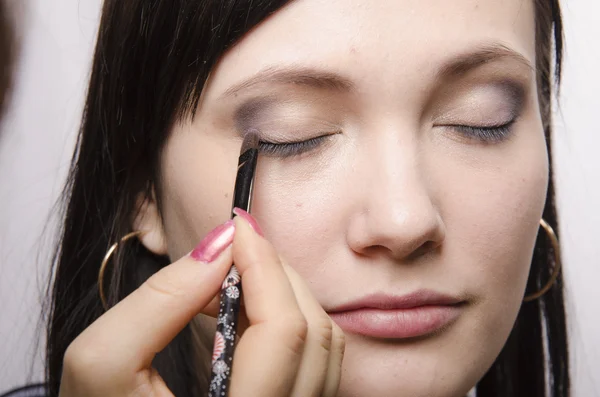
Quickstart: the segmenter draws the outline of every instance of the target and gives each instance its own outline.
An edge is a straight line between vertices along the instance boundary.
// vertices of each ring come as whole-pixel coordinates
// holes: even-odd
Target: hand
[[[234,397],[261,395],[267,397],[298,396],[335,396],[339,385],[344,347],[344,335],[337,325],[326,314],[297,273],[282,262],[272,245],[253,230],[247,221],[238,216],[234,221],[235,231],[233,242],[210,263],[199,262],[188,255],[159,271],[135,291],[100,317],[74,340],[65,354],[60,397],[101,396],[173,396],[151,364],[155,354],[160,351],[199,313],[214,314],[221,284],[234,260],[241,276],[244,302],[241,323],[246,323],[237,330],[241,336],[235,351],[229,394]]]

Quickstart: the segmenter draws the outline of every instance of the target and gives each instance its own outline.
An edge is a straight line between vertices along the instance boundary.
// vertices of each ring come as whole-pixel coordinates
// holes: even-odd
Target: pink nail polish
[[[232,212],[236,215],[241,217],[246,220],[254,231],[259,235],[264,237],[264,235],[258,223],[254,217],[246,211],[240,208],[235,207]]]
[[[234,222],[230,220],[212,230],[196,247],[189,255],[194,259],[205,263],[209,263],[215,260],[233,241],[235,229]]]

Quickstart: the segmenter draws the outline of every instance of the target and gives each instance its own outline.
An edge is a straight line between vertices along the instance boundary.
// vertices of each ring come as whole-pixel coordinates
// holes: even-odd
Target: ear
[[[143,232],[139,239],[146,249],[157,255],[168,255],[166,236],[155,196],[154,187],[150,195],[144,192],[138,194],[136,202],[137,213],[135,215],[133,222],[133,227],[135,231]]]

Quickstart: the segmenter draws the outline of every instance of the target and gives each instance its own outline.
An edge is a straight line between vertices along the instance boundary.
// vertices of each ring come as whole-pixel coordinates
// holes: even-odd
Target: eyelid
[[[338,115],[345,110],[330,96],[320,96],[294,93],[289,90],[285,92],[266,93],[246,99],[234,109],[233,116],[234,124],[239,131],[244,131],[250,128],[267,129],[262,127],[271,125],[280,128],[282,122],[292,126],[299,126],[309,123],[321,129],[331,129],[340,128],[336,123],[331,123],[331,113]]]
[[[474,123],[476,122],[470,123],[468,122],[464,123],[456,122],[435,124],[434,127],[448,127],[482,129],[492,129],[504,127],[512,124],[516,122],[519,116],[514,116],[504,121],[496,122],[487,124],[485,123]]]
[[[277,133],[278,137],[267,136],[271,134],[265,134],[264,130],[260,130],[259,138],[261,142],[271,144],[277,145],[281,145],[292,144],[307,141],[314,139],[335,135],[341,133],[341,130],[336,128],[337,129],[326,131],[328,130],[319,130],[309,134],[305,132],[297,130],[293,132],[283,132]],[[302,136],[302,138],[293,139],[294,136]]]
[[[527,102],[527,89],[520,80],[508,79],[497,81],[488,81],[456,87],[444,93],[440,102],[436,103],[436,108],[432,116],[437,125],[457,125],[461,124],[468,125],[500,125],[502,121],[516,118],[522,113]],[[488,121],[495,118],[495,122]]]
[[[272,116],[261,121],[258,121],[250,125],[250,128],[261,131],[261,138],[272,142],[283,143],[299,141],[296,137],[302,137],[302,139],[307,139],[312,136],[337,133],[341,131],[341,126],[322,117],[313,115],[295,114],[287,114],[283,115]]]
[[[511,137],[513,133],[514,124],[518,121],[518,116],[505,123],[488,126],[483,126],[461,125],[457,124],[451,125],[446,125],[440,126],[448,128],[459,133],[453,135],[460,135],[461,140],[464,139],[471,141],[476,141],[485,144],[491,144],[503,142]]]
[[[259,149],[263,155],[276,157],[287,158],[310,152],[325,144],[325,141],[334,136],[339,134],[341,132],[336,132],[334,133],[326,133],[302,140],[279,142],[266,141],[262,139],[259,144]]]

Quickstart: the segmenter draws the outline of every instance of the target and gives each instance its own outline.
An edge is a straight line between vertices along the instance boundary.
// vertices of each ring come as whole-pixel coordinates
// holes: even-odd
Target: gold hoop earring
[[[109,309],[107,301],[104,292],[103,280],[106,267],[110,259],[118,247],[119,244],[125,242],[130,239],[134,237],[138,237],[146,233],[138,230],[127,234],[123,237],[117,242],[112,245],[107,251],[101,263],[98,275],[98,287],[100,299],[102,303],[103,307],[105,311]]]
[[[525,296],[523,300],[525,302],[529,302],[537,299],[543,295],[552,288],[558,277],[561,267],[560,252],[560,248],[558,239],[552,227],[542,218],[540,221],[540,226],[544,229],[550,240],[554,251],[555,260],[555,264],[549,281],[545,284],[543,288],[536,292],[532,294]]]

